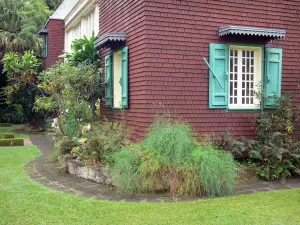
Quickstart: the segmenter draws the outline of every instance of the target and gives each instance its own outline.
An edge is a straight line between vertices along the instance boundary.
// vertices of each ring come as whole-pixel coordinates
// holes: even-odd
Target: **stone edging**
[[[111,170],[107,168],[95,168],[88,166],[87,166],[83,163],[77,160],[75,160],[61,159],[60,161],[59,159],[59,164],[65,168],[67,172],[78,177],[97,183],[111,186],[113,186],[112,179]]]

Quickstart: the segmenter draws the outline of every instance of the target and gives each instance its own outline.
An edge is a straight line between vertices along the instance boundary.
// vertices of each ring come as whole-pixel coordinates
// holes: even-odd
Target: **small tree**
[[[35,114],[33,110],[35,98],[38,95],[44,95],[44,92],[38,87],[37,82],[37,75],[40,69],[41,63],[33,51],[25,51],[23,56],[21,56],[17,53],[13,52],[5,54],[2,61],[4,64],[3,74],[7,76],[8,81],[8,85],[2,89],[2,93],[5,97],[6,103],[11,111],[6,115],[6,119],[12,122],[24,122],[37,123],[41,122],[39,115]]]
[[[72,137],[75,134],[79,124],[90,122],[97,118],[97,103],[101,96],[102,90],[100,84],[101,70],[98,69],[90,65],[81,64],[76,67],[71,66],[69,63],[60,63],[55,66],[42,73],[40,77],[41,81],[42,81],[40,85],[47,94],[47,96],[41,96],[36,99],[35,108],[37,111],[52,112],[57,112],[60,118],[61,126],[61,130],[64,136]]]

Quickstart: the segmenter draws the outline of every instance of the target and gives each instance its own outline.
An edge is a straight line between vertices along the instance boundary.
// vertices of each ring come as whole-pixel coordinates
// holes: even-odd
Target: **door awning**
[[[262,28],[254,27],[234,26],[226,26],[224,27],[219,27],[219,36],[236,35],[243,35],[256,36],[260,36],[273,39],[277,39],[286,37],[286,30],[276,29]]]
[[[97,40],[94,43],[95,48],[110,47],[110,45],[117,43],[125,42],[126,40],[126,33],[122,32],[117,32],[115,33],[107,33],[102,36]]]

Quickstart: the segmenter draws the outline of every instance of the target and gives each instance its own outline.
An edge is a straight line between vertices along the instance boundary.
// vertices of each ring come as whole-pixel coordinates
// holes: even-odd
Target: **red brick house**
[[[258,86],[261,85],[265,97],[260,107],[264,109],[272,108],[274,101],[274,95],[292,93],[292,102],[299,103],[300,97],[299,83],[300,67],[300,0],[269,1],[263,0],[252,1],[246,0],[209,1],[183,0],[143,0],[125,1],[111,0],[107,1],[99,0],[99,39],[94,45],[101,50],[102,63],[106,73],[106,106],[101,109],[101,114],[111,120],[123,120],[134,132],[138,138],[143,136],[152,122],[158,106],[162,106],[175,117],[190,123],[195,131],[207,134],[215,133],[216,135],[229,129],[233,135],[242,136],[254,136],[253,125],[251,119],[260,102],[256,97],[255,93],[259,91]]]
[[[93,33],[99,33],[99,15],[98,0],[64,0],[60,6],[49,19],[42,30],[38,33],[43,36],[45,41],[44,54],[45,63],[44,67],[47,68],[58,63],[56,62],[63,59],[60,56],[65,52],[71,52],[71,45],[73,40],[82,38],[84,36],[91,37]]]

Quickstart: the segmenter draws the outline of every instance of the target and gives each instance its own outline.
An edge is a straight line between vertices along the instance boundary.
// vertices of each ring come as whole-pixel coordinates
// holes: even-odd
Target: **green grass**
[[[24,128],[24,125],[13,125],[10,127],[0,127],[0,133],[15,133],[14,130],[20,129]],[[27,134],[21,134],[17,133],[19,134],[15,134],[15,138],[27,139],[29,138]]]
[[[40,152],[34,147],[11,147],[9,148],[0,148],[0,224],[72,224],[173,224],[227,224],[231,225],[238,224],[300,224],[300,190],[288,190],[276,192],[263,193],[251,195],[205,200],[195,202],[183,203],[175,203],[171,204],[167,203],[132,203],[100,201],[91,200],[53,191],[38,184],[28,178],[23,168],[25,164],[40,156]]]

